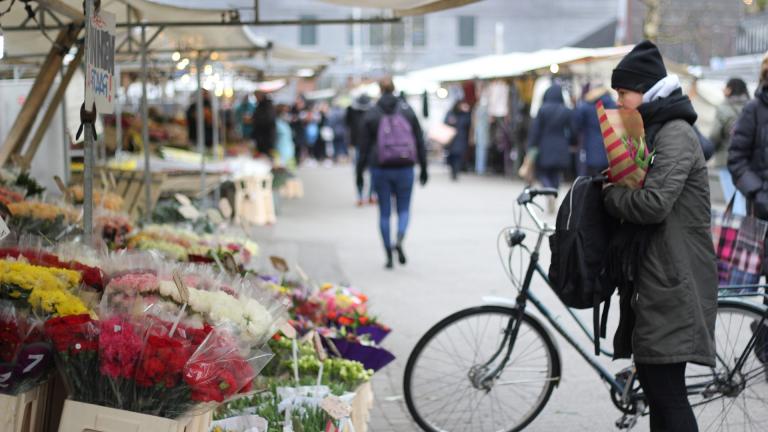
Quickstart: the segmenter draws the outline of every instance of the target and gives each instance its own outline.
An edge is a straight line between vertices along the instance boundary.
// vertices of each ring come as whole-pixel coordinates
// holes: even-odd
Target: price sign
[[[114,14],[100,10],[91,14],[91,20],[87,24],[87,36],[86,43],[87,53],[85,106],[90,111],[95,103],[97,111],[101,114],[110,114],[114,112],[116,81],[115,74],[115,49],[116,19]]]

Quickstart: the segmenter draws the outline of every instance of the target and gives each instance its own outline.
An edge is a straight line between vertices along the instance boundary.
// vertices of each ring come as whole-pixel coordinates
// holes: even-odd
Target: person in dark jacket
[[[728,167],[737,188],[748,200],[749,207],[753,207],[756,216],[762,219],[768,219],[768,52],[762,63],[760,81],[754,99],[747,103],[735,124],[728,154]]]
[[[710,202],[708,174],[703,152],[693,125],[698,118],[689,98],[683,94],[677,76],[668,75],[658,48],[652,42],[644,41],[636,46],[613,70],[611,86],[619,92],[619,105],[624,108],[637,109],[643,118],[647,143],[656,153],[642,188],[634,189],[607,184],[604,190],[604,205],[610,214],[623,222],[618,232],[636,234],[625,243],[610,248],[607,256],[617,255],[623,269],[623,283],[619,287],[622,307],[619,330],[614,341],[616,358],[634,356],[639,379],[650,409],[651,430],[685,432],[699,430],[685,387],[685,373],[687,362],[715,367],[715,347],[714,334],[717,309],[717,269],[710,225]]]
[[[299,96],[291,108],[290,115],[290,123],[293,134],[293,138],[296,150],[296,161],[298,166],[308,155],[308,145],[306,133],[307,119],[308,114],[306,108],[306,103],[303,97]]]
[[[603,142],[603,138],[599,122],[596,111],[596,103],[601,100],[606,109],[612,109],[616,108],[616,104],[607,88],[599,86],[586,93],[583,100],[579,103],[574,111],[573,120],[573,131],[585,155],[586,173],[589,176],[597,176],[608,167],[608,162]]]
[[[448,147],[448,154],[447,161],[451,169],[451,176],[452,180],[456,181],[460,172],[462,171],[466,154],[469,147],[470,133],[472,121],[471,107],[466,101],[462,100],[457,102],[447,114],[444,123],[455,128],[456,132]]]
[[[416,147],[417,161],[420,167],[420,182],[423,187],[428,182],[427,155],[422,130],[415,114],[409,105],[394,95],[395,88],[391,79],[384,79],[379,84],[382,94],[375,107],[368,111],[364,119],[360,145],[360,157],[356,166],[357,186],[362,188],[363,180],[363,173],[366,167],[370,168],[373,185],[378,197],[380,221],[380,230],[386,255],[386,269],[393,269],[393,251],[390,232],[390,222],[392,197],[395,198],[398,216],[397,240],[395,247],[400,264],[406,263],[403,245],[410,217],[410,203],[414,180],[414,172],[413,163],[404,164],[399,166],[383,166],[379,163],[378,144],[379,127],[384,116],[390,116],[398,112],[405,117],[410,125]]]
[[[364,93],[354,100],[352,104],[347,109],[345,120],[349,132],[350,140],[350,144],[355,150],[355,164],[359,163],[360,155],[360,143],[362,140],[362,135],[364,131],[363,126],[363,120],[366,114],[373,106],[373,102],[370,96]],[[373,190],[373,186],[371,182],[368,190],[367,199],[364,195],[364,185],[357,186],[357,206],[361,208],[366,198],[370,204],[376,204],[376,199]]]
[[[529,132],[529,151],[534,149],[537,153],[535,165],[536,177],[544,187],[553,188],[559,187],[563,171],[569,166],[570,160],[569,147],[573,144],[572,121],[572,111],[565,106],[561,85],[555,84],[545,91],[541,106]]]
[[[213,144],[213,112],[210,98],[210,94],[207,90],[203,90],[203,108],[204,130],[204,139],[205,147],[208,149],[212,148]],[[197,142],[198,131],[197,116],[197,101],[196,96],[194,101],[189,107],[186,113],[187,126],[188,130],[189,141],[195,145]]]
[[[728,155],[728,168],[738,189],[747,199],[749,208],[753,209],[756,217],[764,220],[768,219],[768,51],[762,61],[758,87],[754,99],[747,103],[735,125]],[[768,328],[762,330],[763,346],[768,342]],[[768,275],[768,259],[764,256],[762,272]],[[766,347],[762,359],[768,358],[768,347]],[[768,298],[764,298],[764,303],[768,305]]]
[[[276,121],[277,117],[275,108],[273,103],[266,93],[256,90],[255,95],[257,101],[257,105],[252,118],[253,136],[258,153],[271,157],[276,141]]]

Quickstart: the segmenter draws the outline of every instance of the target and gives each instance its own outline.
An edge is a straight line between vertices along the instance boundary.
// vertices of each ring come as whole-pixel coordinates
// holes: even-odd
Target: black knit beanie
[[[646,40],[635,46],[619,63],[612,73],[611,84],[612,88],[616,89],[620,88],[645,93],[659,81],[668,75],[663,62],[662,57],[656,45],[651,42]]]

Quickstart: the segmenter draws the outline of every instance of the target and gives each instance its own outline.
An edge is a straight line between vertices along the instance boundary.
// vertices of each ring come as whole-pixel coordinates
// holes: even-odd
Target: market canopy
[[[589,49],[564,47],[566,48],[542,50],[528,53],[517,52],[505,54],[484,56],[464,61],[418,70],[407,74],[408,78],[424,81],[439,82],[456,82],[474,79],[487,79],[513,77],[548,68],[554,64],[565,65],[623,56],[631,50],[632,46]]]
[[[300,61],[314,64],[331,62],[335,58],[323,54],[300,50],[273,43],[263,38],[252,37],[245,26],[194,26],[194,23],[209,23],[219,21],[234,9],[226,8],[200,10],[154,3],[146,0],[103,0],[101,8],[116,15],[117,23],[187,23],[191,26],[171,26],[164,28],[152,45],[152,50],[201,49],[208,51],[226,51],[241,50],[245,52],[269,49],[271,58],[287,61]],[[27,15],[21,4],[17,4],[3,20],[2,24],[7,27],[19,26],[26,22],[31,25],[30,30],[6,32],[6,52],[9,57],[38,57],[47,54],[51,46],[51,41],[34,24],[28,22]],[[41,6],[56,12],[59,17],[69,19],[63,22],[81,22],[84,18],[82,11],[82,0],[37,0]],[[117,46],[122,48],[122,53],[128,45],[123,43],[131,35],[135,41],[139,39],[137,30],[132,30],[124,27],[118,29]],[[48,31],[50,39],[56,37],[55,32]],[[147,34],[147,38],[153,37],[154,32],[150,30]],[[134,50],[137,54],[138,47],[134,45]]]
[[[481,0],[320,0],[327,3],[355,7],[386,9],[394,9],[397,16],[419,15],[458,7],[477,2]]]

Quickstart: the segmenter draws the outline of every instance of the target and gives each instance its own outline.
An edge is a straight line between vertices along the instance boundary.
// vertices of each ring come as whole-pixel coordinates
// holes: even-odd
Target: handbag
[[[750,216],[742,217],[733,215],[732,211],[735,198],[735,193],[723,214],[717,217],[717,212],[713,210],[713,238],[717,252],[718,264],[718,276],[720,285],[758,285],[762,272],[762,264],[765,247],[765,241],[768,230],[768,222],[754,217],[754,210],[750,211]],[[757,288],[742,288],[737,292],[731,291],[731,294],[756,294]]]
[[[432,126],[430,128],[427,135],[428,139],[431,141],[444,146],[449,145],[453,140],[457,132],[456,128],[453,127],[444,123],[440,123]]]

